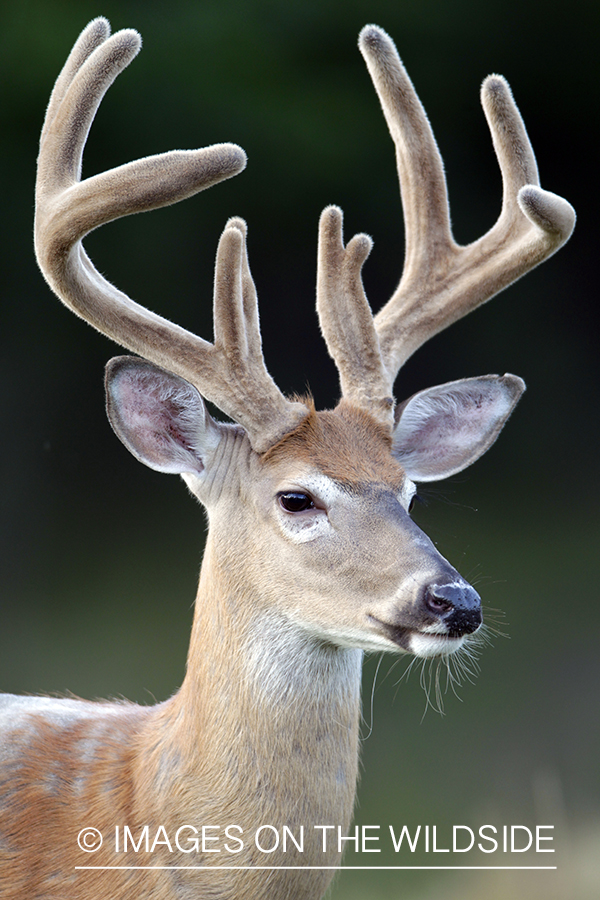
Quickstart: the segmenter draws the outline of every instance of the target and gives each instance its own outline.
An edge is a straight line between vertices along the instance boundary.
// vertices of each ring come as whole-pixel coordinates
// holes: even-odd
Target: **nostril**
[[[454,609],[454,605],[448,598],[436,593],[437,586],[433,585],[428,588],[425,593],[424,602],[427,609],[432,613],[439,616],[447,613]]]

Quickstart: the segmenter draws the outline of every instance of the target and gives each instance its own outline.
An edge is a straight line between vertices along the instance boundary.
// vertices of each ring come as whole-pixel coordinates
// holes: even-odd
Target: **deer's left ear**
[[[451,382],[428,389],[414,395],[397,409],[392,453],[401,464],[412,481],[421,482],[440,480],[463,470],[486,452],[495,440],[525,389],[523,380],[513,375],[507,374],[503,376],[490,375]]]

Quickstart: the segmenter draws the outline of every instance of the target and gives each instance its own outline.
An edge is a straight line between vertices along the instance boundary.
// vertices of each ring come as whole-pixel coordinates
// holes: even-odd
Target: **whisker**
[[[370,700],[370,721],[368,733],[362,738],[363,742],[369,739],[373,731],[374,717],[374,696],[378,673],[384,657],[384,653],[381,653],[378,661],[373,679]],[[364,716],[363,721],[364,723]]]

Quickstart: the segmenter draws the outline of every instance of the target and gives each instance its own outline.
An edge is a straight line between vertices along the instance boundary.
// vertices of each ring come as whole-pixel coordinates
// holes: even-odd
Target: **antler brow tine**
[[[339,208],[332,206],[324,210],[320,218],[317,284],[317,309],[322,332],[329,350],[339,370],[342,395],[355,404],[369,411],[384,424],[388,422],[393,403],[392,397],[381,397],[381,386],[385,376],[378,338],[374,325],[372,313],[362,285],[361,271],[372,247],[372,238],[363,234],[355,235],[344,247],[342,229],[343,216]]]

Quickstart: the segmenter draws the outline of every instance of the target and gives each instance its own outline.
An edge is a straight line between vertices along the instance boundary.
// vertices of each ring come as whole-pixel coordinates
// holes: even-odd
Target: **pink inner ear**
[[[202,472],[204,467],[201,455],[201,438],[204,430],[206,416],[202,399],[194,387],[185,381],[144,361],[132,359],[115,367],[107,382],[109,418],[117,434],[135,456],[150,467],[166,473]]]
[[[451,383],[426,390],[412,397],[404,407],[394,434],[393,452],[405,469],[409,477],[416,481],[438,480],[460,472],[477,459],[492,445],[513,409],[524,387],[523,382],[514,376],[485,376]]]

